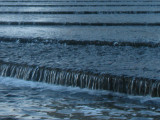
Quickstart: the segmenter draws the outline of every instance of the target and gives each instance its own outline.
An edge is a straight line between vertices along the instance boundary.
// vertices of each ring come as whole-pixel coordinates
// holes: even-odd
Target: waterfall
[[[94,73],[82,71],[65,70],[56,68],[51,68],[34,66],[22,64],[10,63],[5,62],[1,61],[0,64],[0,76],[17,78],[20,79],[35,81],[39,82],[43,82],[51,84],[61,85],[77,87],[98,90],[109,90],[111,91],[123,93],[135,95],[149,95],[155,97],[159,97],[160,95],[160,82],[159,80],[144,78],[137,77],[119,76],[107,74]]]

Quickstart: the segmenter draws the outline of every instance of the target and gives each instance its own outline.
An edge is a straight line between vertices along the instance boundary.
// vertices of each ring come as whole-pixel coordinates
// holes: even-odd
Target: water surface
[[[110,91],[97,91],[70,87],[51,85],[43,83],[33,82],[14,78],[0,77],[0,93],[1,97],[0,104],[0,118],[4,118],[9,117],[18,119],[23,120],[31,120],[44,119],[48,120],[53,119],[57,120],[60,119],[85,120],[83,119],[92,120],[113,120],[113,119],[117,120],[121,119],[122,120],[140,120],[138,119],[152,120],[160,117],[159,111],[160,113],[160,99],[158,98],[145,97],[135,96],[128,96],[123,94],[108,92]]]

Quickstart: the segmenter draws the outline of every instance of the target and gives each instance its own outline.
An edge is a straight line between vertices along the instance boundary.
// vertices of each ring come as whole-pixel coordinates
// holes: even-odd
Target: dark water
[[[114,1],[102,0],[98,1],[92,0],[77,0],[79,1],[63,0],[58,1],[56,0],[35,0],[31,1],[21,0],[0,0],[0,91],[0,120],[7,119],[37,120],[41,119],[56,120],[62,119],[75,120],[160,120],[160,60],[160,47],[160,1],[144,0],[118,0]]]

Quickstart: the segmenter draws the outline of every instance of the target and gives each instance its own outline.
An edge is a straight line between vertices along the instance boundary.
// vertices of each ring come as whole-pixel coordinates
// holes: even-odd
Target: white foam
[[[28,81],[20,79],[13,78],[7,77],[0,77],[0,84],[8,86],[19,87],[24,87],[35,88],[43,90],[47,90],[50,89],[48,90],[59,91],[68,91],[74,94],[74,93],[83,92],[87,92],[88,94],[99,95],[105,95],[109,92],[108,91],[100,90],[92,90],[84,88],[82,89],[78,87],[74,87],[66,86],[56,85],[50,84],[39,82],[32,81]]]
[[[33,88],[37,89],[36,88],[41,90],[41,91],[45,90],[62,91],[67,92],[67,91],[71,93],[71,94],[78,93],[84,93],[82,92],[92,95],[107,95],[112,94],[114,96],[118,96],[116,97],[120,96],[122,98],[126,98],[134,100],[137,100],[141,102],[142,103],[146,103],[148,101],[153,101],[157,103],[158,102],[159,104],[160,99],[159,97],[143,96],[136,96],[124,94],[123,93],[113,92],[105,90],[92,90],[85,88],[81,89],[83,88],[75,87],[68,86],[56,85],[50,84],[39,82],[32,81],[28,81],[20,79],[13,78],[7,77],[0,77],[0,84],[8,86],[19,87],[26,87]]]

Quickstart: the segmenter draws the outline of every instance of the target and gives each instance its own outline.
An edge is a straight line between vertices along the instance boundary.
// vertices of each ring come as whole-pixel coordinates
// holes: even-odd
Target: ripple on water
[[[35,119],[62,119],[85,120],[83,119],[92,120],[106,120],[119,119],[123,120],[127,119],[134,120],[151,120],[155,118],[159,118],[160,116],[159,111],[160,107],[156,105],[156,106],[150,104],[146,104],[147,101],[152,101],[158,104],[159,98],[155,98],[138,96],[129,96],[122,94],[105,91],[99,91],[69,87],[53,85],[50,85],[45,83],[41,83],[22,80],[16,79],[14,78],[0,77],[0,92],[1,96],[0,105],[1,110],[0,111],[0,120],[4,118],[11,117],[11,118],[28,120]]]

